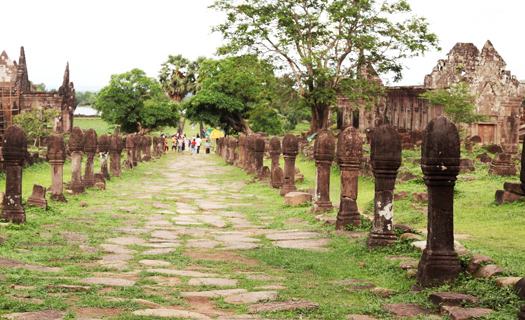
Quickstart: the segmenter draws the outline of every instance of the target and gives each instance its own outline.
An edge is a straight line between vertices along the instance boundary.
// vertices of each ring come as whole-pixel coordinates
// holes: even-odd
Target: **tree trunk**
[[[310,128],[307,135],[311,135],[320,131],[328,128],[328,121],[330,106],[322,104],[320,105],[314,105],[311,107],[312,111],[312,118]]]
[[[202,132],[203,134],[203,122],[201,122],[203,121],[199,122],[199,134],[201,138],[204,138]]]
[[[178,133],[181,134],[182,134],[184,129],[185,125],[186,118],[183,118],[182,124],[179,120],[178,127]]]

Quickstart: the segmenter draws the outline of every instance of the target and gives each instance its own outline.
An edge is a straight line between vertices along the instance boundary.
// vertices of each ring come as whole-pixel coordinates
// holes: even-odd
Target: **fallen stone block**
[[[495,202],[498,204],[502,204],[506,202],[511,203],[516,201],[520,199],[521,195],[513,193],[503,190],[497,190],[495,194]]]
[[[462,308],[447,306],[443,306],[440,313],[449,314],[451,320],[460,320],[473,319],[488,316],[494,310],[482,308]]]
[[[439,305],[454,306],[461,306],[462,303],[467,302],[476,304],[480,301],[473,296],[465,294],[453,292],[440,292],[434,293],[429,295],[429,300],[436,305],[441,306]]]
[[[312,202],[313,198],[311,194],[307,193],[297,192],[289,192],[289,193],[285,195],[285,199],[284,204],[287,205],[294,206],[298,206],[304,203],[311,202]]]
[[[482,278],[489,279],[504,272],[508,272],[508,270],[497,265],[491,264],[482,267],[477,271],[474,277],[477,278]]]
[[[271,302],[255,304],[248,307],[247,310],[249,312],[287,311],[292,311],[300,309],[307,310],[313,310],[318,308],[319,304],[315,302],[307,301],[284,301],[282,302]]]

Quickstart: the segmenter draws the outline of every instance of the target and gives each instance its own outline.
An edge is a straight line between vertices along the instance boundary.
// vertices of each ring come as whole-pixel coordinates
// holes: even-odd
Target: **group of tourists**
[[[202,143],[202,139],[201,139],[199,134],[191,138],[190,138],[183,133],[176,133],[171,136],[163,134],[161,136],[164,140],[164,153],[169,153],[169,138],[171,138],[171,150],[179,154],[183,155],[186,150],[189,150],[191,155],[199,154]],[[211,143],[206,139],[206,146],[208,149]]]

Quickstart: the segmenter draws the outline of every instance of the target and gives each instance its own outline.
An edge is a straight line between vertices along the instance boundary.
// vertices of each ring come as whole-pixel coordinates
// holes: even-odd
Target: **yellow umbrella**
[[[209,137],[211,138],[215,138],[213,139],[224,137],[224,133],[222,131],[215,129],[213,129],[210,134]]]

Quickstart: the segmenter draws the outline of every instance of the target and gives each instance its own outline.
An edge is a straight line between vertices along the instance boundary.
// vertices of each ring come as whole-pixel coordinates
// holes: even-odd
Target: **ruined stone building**
[[[473,124],[468,127],[470,135],[479,135],[484,143],[493,143],[501,145],[504,151],[511,153],[519,152],[519,133],[520,119],[523,113],[521,104],[525,96],[525,83],[520,83],[516,77],[511,75],[510,71],[505,70],[506,63],[488,40],[481,51],[473,43],[457,43],[447,55],[447,59],[439,60],[431,73],[425,76],[424,86],[413,86],[389,87],[386,95],[375,109],[369,112],[362,108],[357,112],[348,112],[350,123],[361,130],[372,129],[383,123],[389,123],[397,127],[409,130],[423,130],[431,120],[442,114],[442,107],[429,107],[426,100],[419,99],[419,95],[429,89],[437,89],[444,88],[461,81],[469,83],[471,92],[477,96],[474,103],[476,107],[475,113],[487,115],[487,121]],[[338,105],[342,110],[348,110],[350,103],[347,98],[340,98]]]
[[[10,59],[4,50],[0,55],[0,139],[9,125],[12,124],[12,116],[22,113],[34,107],[38,107],[47,109],[51,108],[60,111],[60,116],[54,121],[54,128],[56,132],[63,133],[70,133],[73,127],[73,114],[77,105],[73,83],[69,81],[69,64],[67,64],[62,85],[57,92],[37,92],[35,87],[29,82],[25,53],[22,46],[18,63]]]

